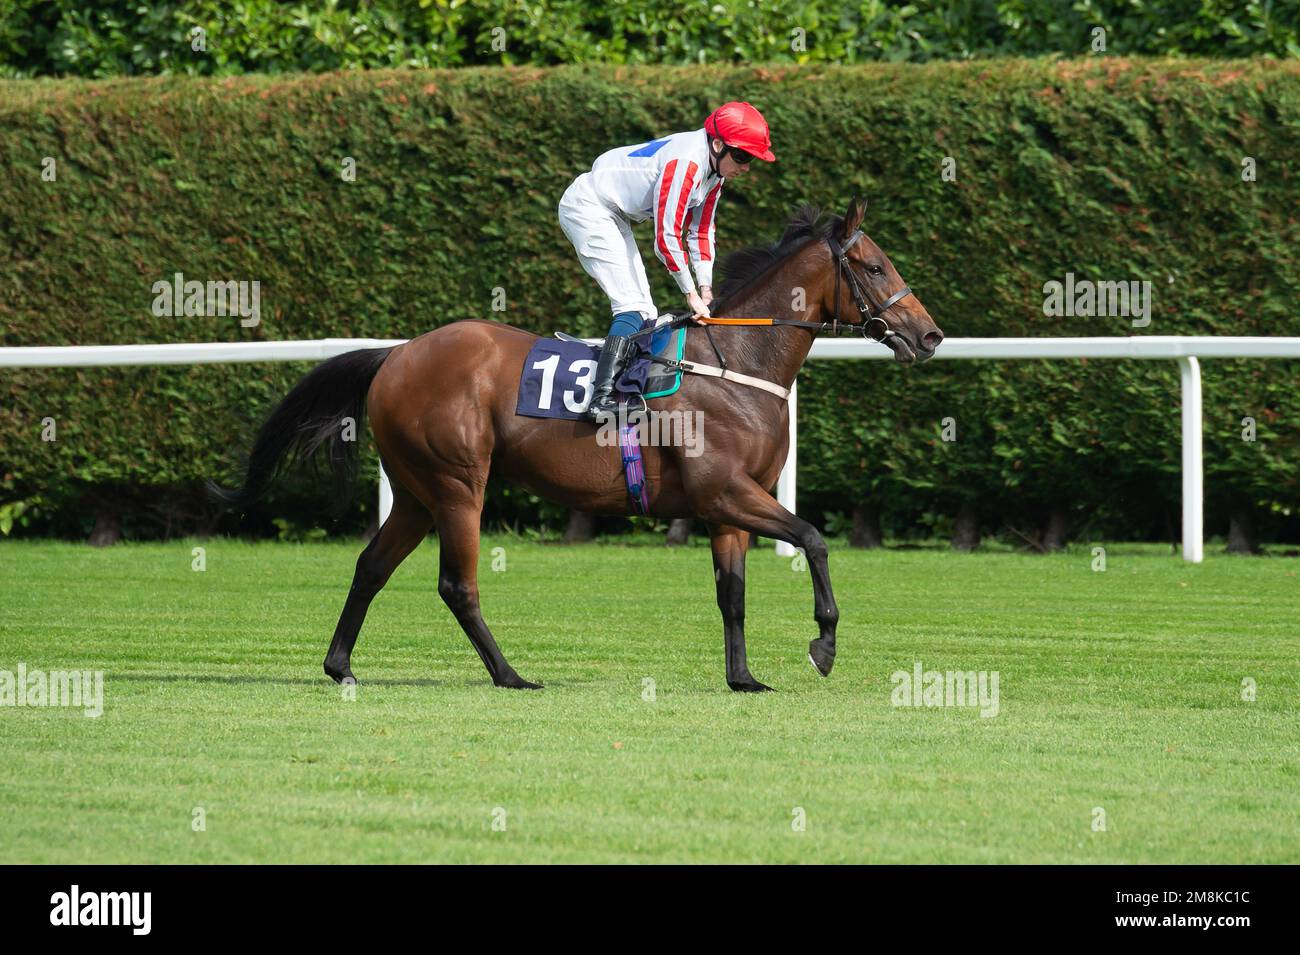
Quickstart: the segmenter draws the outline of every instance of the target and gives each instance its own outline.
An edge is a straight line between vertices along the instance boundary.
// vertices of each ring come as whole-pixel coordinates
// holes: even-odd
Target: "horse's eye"
[[[871,265],[867,268],[870,274],[879,276],[884,274],[884,271],[882,267],[878,265]]]

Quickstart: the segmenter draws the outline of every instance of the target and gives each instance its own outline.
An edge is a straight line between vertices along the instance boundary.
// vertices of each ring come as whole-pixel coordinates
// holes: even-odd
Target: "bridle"
[[[766,326],[787,325],[808,328],[815,335],[829,330],[831,334],[860,329],[863,335],[880,343],[886,343],[892,338],[906,339],[888,327],[883,314],[913,291],[906,285],[878,305],[873,304],[868,289],[855,273],[848,258],[848,251],[864,236],[860,230],[856,230],[842,245],[831,235],[826,240],[837,263],[834,315],[830,322],[813,322],[797,319],[771,318],[711,317],[700,320],[706,337],[718,360],[718,366],[664,358],[655,359],[658,363],[671,369],[725,379],[765,390],[787,400],[791,390],[777,383],[731,371],[711,333],[711,326]],[[839,322],[840,283],[842,275],[846,275],[851,294],[862,318],[861,323]],[[690,324],[694,320],[688,314],[674,317],[669,324],[649,327],[632,334],[632,339],[648,336],[665,327],[674,328]]]
[[[898,337],[898,333],[889,328],[883,317],[888,310],[906,296],[912,294],[912,290],[906,285],[877,306],[873,306],[867,289],[852,269],[847,253],[864,235],[857,229],[842,246],[833,236],[828,236],[826,240],[837,263],[834,319],[830,322],[832,334],[838,333],[838,323],[841,275],[846,275],[851,294],[862,318],[861,331],[864,336],[883,343],[892,337]]]
[[[799,319],[775,318],[709,318],[701,320],[707,333],[709,326],[748,325],[784,325],[805,327],[817,334],[828,331],[833,335],[859,330],[864,336],[880,343],[887,343],[889,339],[901,336],[889,327],[883,316],[887,311],[913,291],[906,285],[878,305],[873,303],[868,288],[854,271],[847,252],[865,235],[857,229],[842,245],[834,236],[826,236],[826,240],[836,261],[836,281],[833,319],[826,322],[811,322]],[[840,322],[839,317],[841,279],[846,276],[851,295],[862,319],[860,323]],[[688,315],[675,320],[673,324],[688,324],[691,320]]]

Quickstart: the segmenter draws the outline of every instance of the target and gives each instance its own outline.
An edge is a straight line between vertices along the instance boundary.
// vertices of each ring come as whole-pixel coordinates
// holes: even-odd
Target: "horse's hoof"
[[[349,665],[342,668],[332,667],[327,661],[324,665],[324,671],[335,683],[343,685],[356,685],[357,681],[350,669]]]
[[[497,683],[498,687],[504,688],[530,690],[539,690],[544,688],[543,685],[524,680],[516,675],[512,678],[506,679]]]
[[[773,688],[755,680],[751,680],[744,682],[729,682],[728,685],[734,692],[774,692]]]
[[[835,653],[833,648],[828,651],[820,639],[818,640],[810,641],[808,659],[821,676],[825,677],[829,675],[833,667],[835,659]]]

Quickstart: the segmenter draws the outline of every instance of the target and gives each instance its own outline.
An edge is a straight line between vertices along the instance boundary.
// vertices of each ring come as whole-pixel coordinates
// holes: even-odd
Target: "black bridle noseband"
[[[826,240],[837,263],[835,301],[835,316],[829,324],[833,335],[838,333],[839,293],[841,275],[846,275],[851,294],[862,318],[861,327],[862,335],[884,344],[890,337],[898,337],[898,333],[889,328],[883,316],[894,305],[913,291],[906,285],[873,309],[869,293],[853,270],[847,254],[854,244],[864,236],[859,229],[842,245],[831,235]]]

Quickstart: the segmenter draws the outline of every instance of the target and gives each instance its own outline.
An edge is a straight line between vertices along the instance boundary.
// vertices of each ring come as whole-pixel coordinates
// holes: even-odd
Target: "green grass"
[[[0,541],[0,667],[103,669],[104,715],[93,720],[72,709],[0,707],[0,853],[6,862],[853,861],[887,862],[1300,862],[1300,734],[1296,664],[1300,656],[1300,559],[1211,557],[1190,567],[1161,547],[1113,546],[1105,573],[1092,572],[1088,548],[1046,558],[1007,553],[960,555],[933,548],[864,553],[833,547],[831,565],[842,613],[837,669],[823,680],[806,661],[806,643],[815,634],[809,577],[763,548],[749,557],[748,622],[751,669],[779,693],[732,695],[723,683],[722,638],[707,547],[560,546],[485,538],[480,581],[485,614],[510,661],[543,692],[497,691],[435,591],[436,540],[426,541],[374,603],[353,661],[361,683],[352,702],[319,669],[360,545],[206,541],[206,572],[191,571],[191,541],[96,550],[70,544]],[[986,720],[971,708],[893,708],[891,672],[925,668],[999,671],[1000,714]],[[490,571],[493,546],[504,547],[506,571]],[[1092,831],[1093,807],[1105,809],[1107,832]],[[194,808],[205,810],[206,831],[191,830]],[[1241,699],[1245,677],[1257,682],[1257,699]],[[796,806],[806,813],[806,831],[791,829]],[[643,678],[654,679],[656,700],[643,701]],[[505,810],[505,832],[491,827],[496,808]]]

